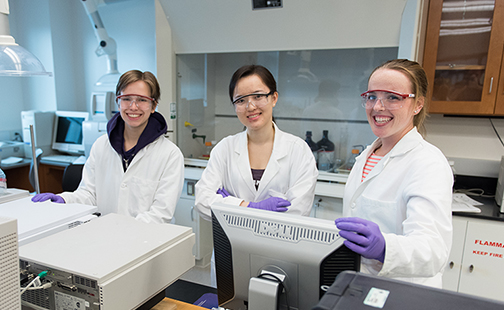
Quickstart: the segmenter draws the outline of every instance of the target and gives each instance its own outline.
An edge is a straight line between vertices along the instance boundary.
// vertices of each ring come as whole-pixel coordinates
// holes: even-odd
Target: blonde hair
[[[424,70],[419,63],[405,59],[394,59],[386,62],[374,69],[370,76],[371,77],[373,73],[380,69],[386,69],[395,70],[403,73],[407,76],[411,83],[413,88],[413,92],[415,95],[415,103],[421,98],[424,98],[424,102],[423,107],[418,114],[414,115],[413,124],[424,137],[426,133],[424,122],[428,115],[427,111],[428,107],[427,95],[428,81]]]

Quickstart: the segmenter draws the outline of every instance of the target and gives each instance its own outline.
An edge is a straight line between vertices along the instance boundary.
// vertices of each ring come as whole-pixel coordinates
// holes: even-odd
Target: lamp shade
[[[40,60],[27,50],[15,43],[14,38],[10,35],[8,15],[9,13],[8,0],[0,0],[0,76],[51,76],[52,74],[46,71]]]
[[[22,47],[16,44],[12,45],[0,45],[0,76],[31,76],[46,75],[51,76],[52,74],[46,71],[41,62],[31,53]]]

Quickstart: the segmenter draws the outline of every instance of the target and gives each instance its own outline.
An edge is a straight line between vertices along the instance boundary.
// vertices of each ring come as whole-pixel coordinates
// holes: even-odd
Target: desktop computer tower
[[[55,112],[27,111],[22,111],[21,113],[23,134],[23,141],[25,142],[24,149],[25,158],[32,158],[30,125],[33,125],[34,132],[35,148],[41,148],[46,155],[52,153],[52,144],[53,130],[54,118]]]
[[[188,270],[194,266],[195,262],[192,251],[195,241],[191,228],[172,224],[144,223],[128,216],[111,213],[78,226],[23,245],[19,247],[19,260],[23,282],[28,282],[27,276],[35,276],[43,271],[50,271],[43,281],[53,283],[49,289],[26,291],[22,296],[22,304],[37,309],[61,310],[66,309],[109,310],[122,310],[135,309],[156,296]]]

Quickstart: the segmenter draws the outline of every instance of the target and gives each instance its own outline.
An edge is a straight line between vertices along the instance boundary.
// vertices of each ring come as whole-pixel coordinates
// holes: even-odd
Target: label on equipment
[[[372,287],[369,291],[363,303],[366,305],[371,306],[377,308],[383,308],[384,305],[387,299],[390,292],[390,291],[385,290]]]
[[[86,307],[86,303],[85,299],[80,298],[66,294],[56,291],[55,292],[55,309],[58,310],[78,310],[82,309],[84,310]]]

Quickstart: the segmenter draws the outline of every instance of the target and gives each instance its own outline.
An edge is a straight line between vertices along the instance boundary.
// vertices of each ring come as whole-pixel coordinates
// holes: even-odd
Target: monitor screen
[[[220,305],[226,308],[243,309],[251,299],[256,300],[256,291],[249,290],[249,285],[256,285],[258,276],[263,279],[260,275],[271,273],[278,278],[283,278],[283,287],[278,297],[278,309],[310,309],[315,306],[339,273],[346,270],[360,271],[360,256],[346,248],[333,221],[228,205],[217,203],[212,206],[212,219],[218,299]]]
[[[60,111],[56,111],[54,124],[52,148],[63,153],[76,154],[84,154],[83,132],[82,125],[84,121],[88,120],[89,116],[90,115],[86,112]]]

